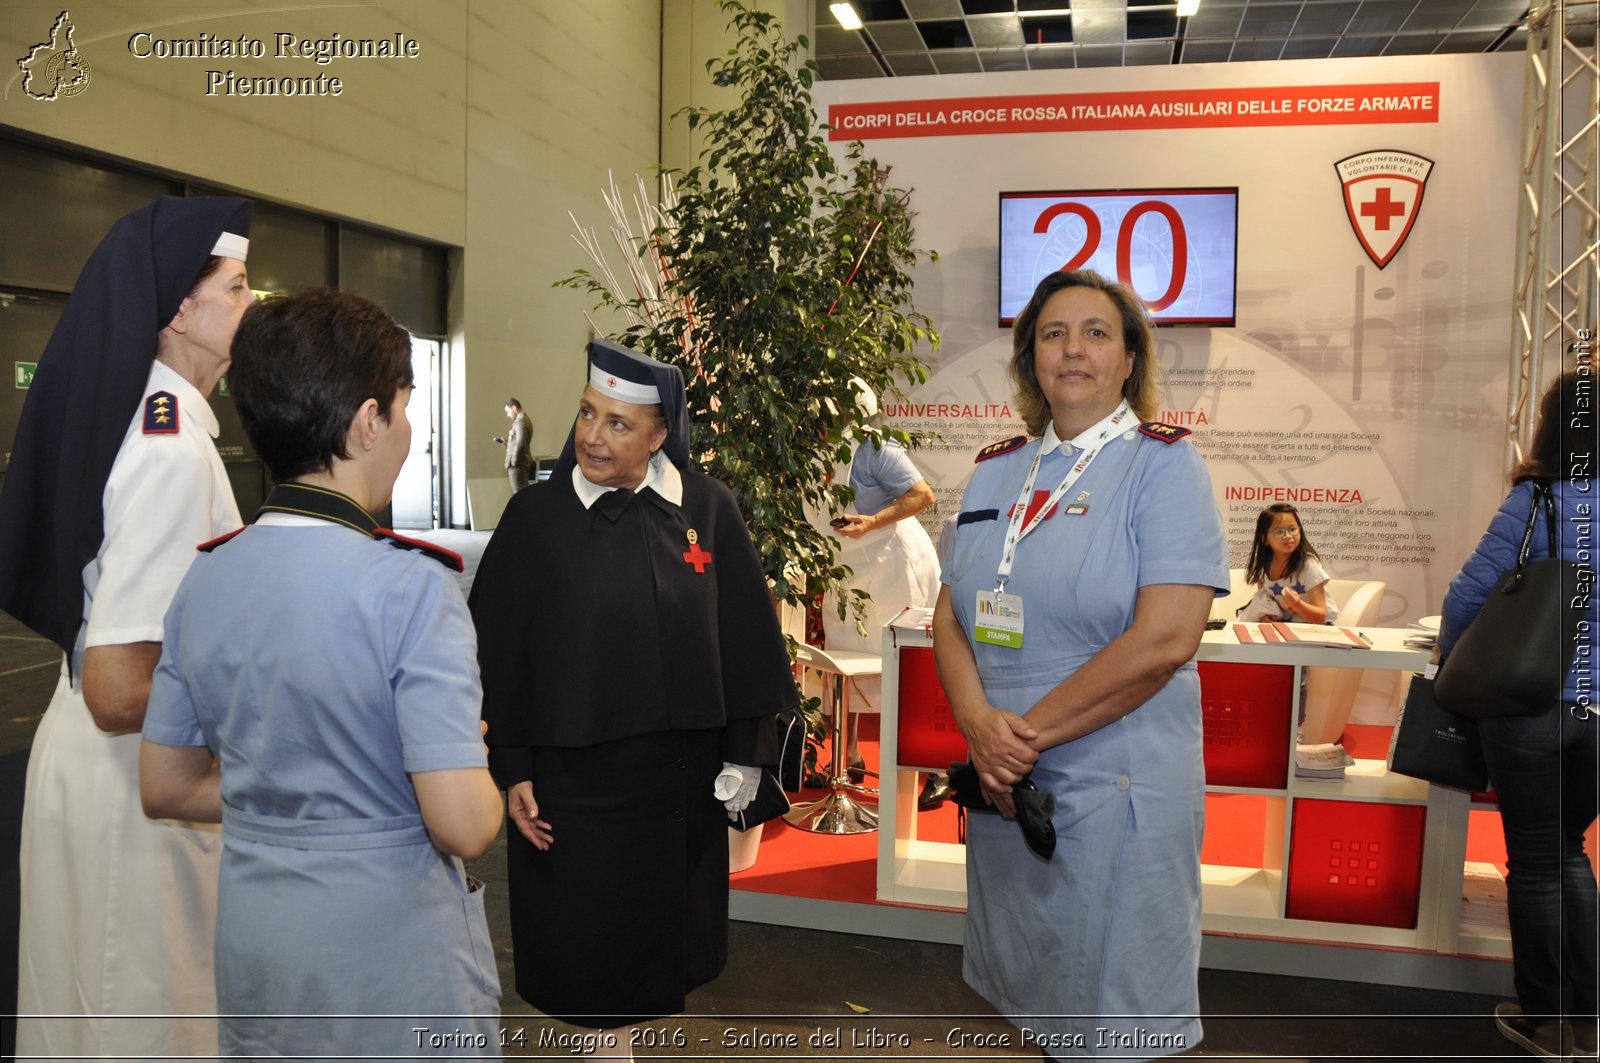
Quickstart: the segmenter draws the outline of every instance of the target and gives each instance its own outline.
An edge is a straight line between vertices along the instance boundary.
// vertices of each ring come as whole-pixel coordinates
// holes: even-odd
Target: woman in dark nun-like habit
[[[684,381],[679,370],[600,339],[589,345],[589,373],[571,432],[551,478],[513,496],[483,556],[469,601],[478,631],[491,769],[509,795],[508,860],[517,992],[542,1012],[584,1028],[590,1053],[627,1058],[634,1024],[682,1011],[687,992],[719,975],[727,955],[727,823],[752,798],[760,768],[778,761],[776,717],[798,701],[773,601],[740,513],[727,486],[691,468]],[[713,780],[729,765],[740,768],[745,785],[725,803],[713,795]]]

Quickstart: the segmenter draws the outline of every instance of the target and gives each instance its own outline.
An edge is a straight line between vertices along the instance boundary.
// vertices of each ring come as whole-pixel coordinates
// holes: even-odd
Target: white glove
[[[731,820],[747,808],[755,796],[760,780],[760,769],[756,767],[740,766],[725,762],[723,769],[714,780],[713,789],[714,797],[723,802]]]

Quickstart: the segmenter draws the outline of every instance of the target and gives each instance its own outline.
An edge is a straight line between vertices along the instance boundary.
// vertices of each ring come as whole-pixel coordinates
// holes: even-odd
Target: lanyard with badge
[[[1011,514],[994,591],[977,591],[974,636],[977,642],[1014,649],[1022,648],[1024,623],[1023,602],[1020,595],[1006,592],[1005,587],[1013,567],[1016,550],[1021,540],[1041,524],[1051,510],[1081,477],[1119,425],[1132,413],[1125,400],[1109,418],[1098,437],[1044,502],[1034,510],[1031,518],[1025,521],[1044,450],[1042,446],[1038,449]]]

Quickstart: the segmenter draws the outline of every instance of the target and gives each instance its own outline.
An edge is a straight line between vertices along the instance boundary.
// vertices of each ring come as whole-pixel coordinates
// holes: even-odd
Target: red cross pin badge
[[[704,574],[706,565],[712,564],[712,554],[701,549],[698,544],[698,535],[695,529],[690,528],[687,532],[687,539],[690,545],[690,550],[682,554],[683,562],[694,565],[696,573]]]

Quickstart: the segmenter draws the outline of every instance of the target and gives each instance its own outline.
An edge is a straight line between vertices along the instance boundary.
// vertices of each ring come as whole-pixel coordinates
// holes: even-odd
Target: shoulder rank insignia
[[[176,434],[179,430],[179,413],[177,399],[172,393],[165,391],[157,391],[147,396],[144,404],[143,434]]]
[[[1156,421],[1142,423],[1137,430],[1145,436],[1170,444],[1183,438],[1191,433],[1190,429],[1171,425]]]
[[[195,548],[200,552],[211,552],[238,535],[245,530],[244,526],[200,544]]]
[[[976,464],[1014,451],[1025,445],[1028,439],[1027,435],[1019,435],[1009,439],[997,442],[982,448],[974,459]]]
[[[464,572],[464,562],[460,554],[425,541],[400,535],[389,529],[377,528],[374,533],[375,538],[397,548],[422,554],[444,565],[457,573]]]

